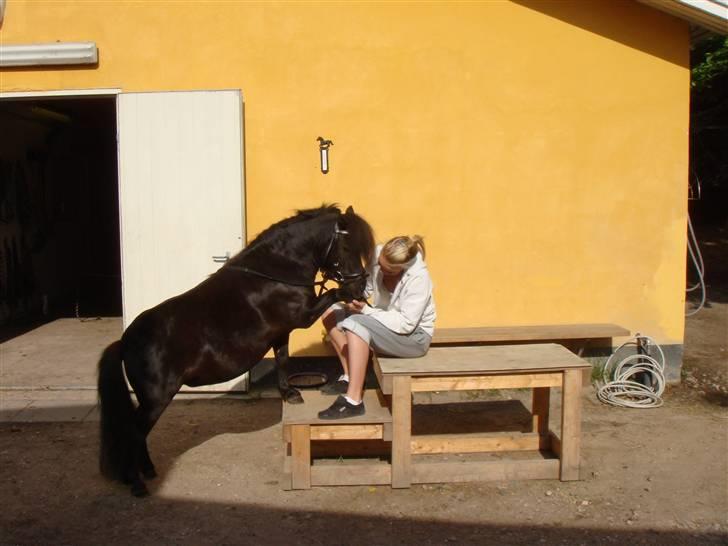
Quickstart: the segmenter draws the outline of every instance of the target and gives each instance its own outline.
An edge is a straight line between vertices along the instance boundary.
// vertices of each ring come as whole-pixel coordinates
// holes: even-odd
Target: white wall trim
[[[0,100],[5,99],[30,98],[63,97],[101,96],[116,96],[123,91],[119,88],[100,88],[98,89],[81,89],[38,91],[14,92],[0,92]]]

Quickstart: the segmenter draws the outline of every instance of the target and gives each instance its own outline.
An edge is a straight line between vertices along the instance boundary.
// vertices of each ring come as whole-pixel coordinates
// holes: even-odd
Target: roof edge
[[[728,0],[636,0],[641,3],[687,21],[691,23],[716,33],[725,35],[728,34]]]

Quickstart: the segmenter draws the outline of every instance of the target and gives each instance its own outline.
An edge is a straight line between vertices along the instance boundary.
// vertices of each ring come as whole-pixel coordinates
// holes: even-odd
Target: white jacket
[[[374,318],[391,330],[400,334],[410,334],[419,326],[432,337],[436,315],[433,294],[433,285],[425,262],[420,253],[413,259],[414,263],[405,270],[395,288],[394,293],[390,293],[383,284],[383,276],[378,260],[383,245],[378,245],[368,278],[365,296],[373,302],[363,308],[362,313]]]

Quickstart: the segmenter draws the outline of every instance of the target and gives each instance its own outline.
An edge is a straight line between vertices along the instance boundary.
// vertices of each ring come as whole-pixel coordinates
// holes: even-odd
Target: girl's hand
[[[366,302],[357,300],[353,300],[352,302],[346,304],[346,308],[349,312],[354,313],[361,313],[361,312],[366,304]]]

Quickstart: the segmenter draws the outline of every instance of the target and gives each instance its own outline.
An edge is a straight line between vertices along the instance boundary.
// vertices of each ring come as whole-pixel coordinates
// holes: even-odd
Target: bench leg
[[[549,416],[550,394],[550,387],[537,387],[532,389],[532,432],[537,432],[541,435],[547,435],[549,431]]]
[[[578,369],[564,371],[562,394],[562,423],[560,463],[560,479],[564,481],[579,480],[580,451],[581,398],[582,380],[582,370]]]
[[[411,412],[412,408],[411,393],[411,378],[407,376],[395,376],[393,380],[392,403],[392,462],[391,466],[392,488],[408,488],[411,484]]]
[[[291,467],[292,489],[309,489],[311,486],[311,452],[310,425],[291,425]]]

